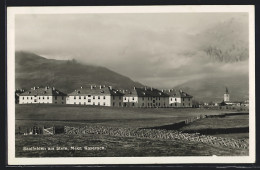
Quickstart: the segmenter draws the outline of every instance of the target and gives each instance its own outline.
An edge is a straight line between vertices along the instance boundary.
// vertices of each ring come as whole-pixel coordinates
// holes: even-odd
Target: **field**
[[[31,135],[27,136],[21,135],[16,135],[16,156],[20,157],[73,156],[77,157],[90,156],[186,156],[195,155],[199,156],[206,155],[248,155],[248,149],[236,149],[214,146],[207,144],[195,142],[177,140],[171,141],[164,140],[144,139],[128,137],[120,137],[101,135],[72,135],[58,134],[53,136],[37,135]],[[118,108],[85,106],[49,105],[16,105],[16,133],[22,132],[27,128],[34,126],[43,126],[47,127],[54,126],[69,126],[82,127],[88,125],[95,125],[108,127],[143,128],[149,128],[177,123],[177,122],[201,115],[216,115],[224,113],[234,112],[235,111],[220,110],[200,109],[186,108],[188,109],[166,108]],[[222,120],[224,118],[209,118],[198,120],[183,128],[198,129],[208,128],[209,124],[215,127],[229,127],[229,125],[240,127],[248,125],[248,118],[244,117],[239,117],[234,116],[232,120],[231,116]],[[73,150],[53,151],[24,151],[23,146],[30,147],[36,146],[53,147],[64,146],[68,147],[75,146],[90,146],[105,147],[105,150],[97,151],[77,151]],[[242,135],[240,133],[241,138],[246,138],[246,134]],[[236,121],[241,118],[240,122]]]

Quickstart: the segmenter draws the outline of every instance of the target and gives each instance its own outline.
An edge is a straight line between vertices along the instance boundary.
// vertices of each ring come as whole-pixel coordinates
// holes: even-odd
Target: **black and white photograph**
[[[7,24],[8,108],[8,161],[9,165],[88,164],[135,164],[176,163],[253,163],[255,159],[255,95],[254,6],[245,5],[237,6],[175,6],[117,6],[81,7],[8,7],[7,12]]]

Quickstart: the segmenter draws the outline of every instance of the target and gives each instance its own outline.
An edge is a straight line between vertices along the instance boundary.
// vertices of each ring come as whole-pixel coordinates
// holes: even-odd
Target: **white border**
[[[135,7],[127,6],[107,7],[103,6],[95,7],[94,6],[90,7],[8,7],[7,10],[7,74],[8,114],[8,165],[57,165],[80,164],[159,164],[169,164],[194,163],[192,164],[201,163],[255,163],[255,23],[254,16],[255,14],[253,5],[210,5],[200,6],[133,6]],[[14,108],[15,98],[13,94],[15,90],[15,32],[15,14],[72,14],[95,13],[205,13],[207,12],[213,13],[214,12],[247,12],[249,15],[249,91],[250,109],[249,124],[250,128],[249,141],[249,156],[205,156],[173,157],[175,156],[169,157],[92,157],[76,158],[72,157],[56,158],[15,158],[15,106]]]

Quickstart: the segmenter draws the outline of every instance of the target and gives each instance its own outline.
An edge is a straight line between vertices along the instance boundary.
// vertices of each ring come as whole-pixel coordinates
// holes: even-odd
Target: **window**
[[[171,100],[172,102],[172,97]]]
[[[91,97],[91,95],[88,95],[88,97]]]
[[[157,101],[157,96],[156,99]]]
[[[89,104],[91,101],[91,99],[88,99]]]
[[[149,107],[149,102],[148,105]]]
[[[115,100],[115,96],[113,96],[113,100]]]
[[[39,99],[40,101],[40,96]]]
[[[177,106],[177,103],[175,103],[175,106]]]
[[[103,100],[104,99],[107,97],[103,96]]]
[[[35,102],[38,100],[34,99],[34,103]]]
[[[73,103],[76,104],[76,102]]]
[[[98,96],[98,99],[100,99],[100,96]]]
[[[105,102],[103,104],[105,107]]]
[[[119,100],[121,100],[121,96],[119,96]]]
[[[160,102],[159,105],[160,107]]]
[[[95,105],[95,102],[93,102],[93,105]]]
[[[189,100],[190,102],[190,97]]]
[[[157,102],[156,105],[157,107]]]
[[[175,101],[177,101],[177,98],[175,98]]]
[[[81,104],[81,102],[78,103]]]
[[[121,106],[121,102],[119,102],[119,106]]]
[[[28,100],[28,97],[27,98]]]
[[[126,100],[127,100],[126,96],[125,99]]]
[[[74,99],[76,99],[76,96],[74,96]]]
[[[98,105],[100,105],[100,102],[98,102]]]
[[[184,102],[183,105],[184,107]]]
[[[95,96],[93,96],[93,99],[95,99]]]
[[[190,107],[190,102],[189,105]]]
[[[64,104],[64,102],[61,103]]]
[[[81,96],[79,96],[79,99],[81,99]]]
[[[86,102],[84,102],[84,105],[86,105]]]
[[[115,106],[115,102],[113,102],[113,106]]]
[[[172,104],[171,105],[172,107]]]
[[[49,99],[49,97],[46,98]]]
[[[142,103],[143,108],[144,107],[144,103]]]
[[[55,100],[57,100],[57,96],[55,96]]]
[[[57,102],[54,103],[57,104]]]
[[[142,97],[142,100],[144,100],[144,97]]]
[[[149,96],[148,99],[149,101]]]
[[[44,97],[43,98],[44,100]]]
[[[132,107],[133,106],[136,104],[132,103]]]
[[[134,100],[134,97],[131,99]]]
[[[184,102],[184,97],[183,100]]]
[[[84,99],[86,99],[86,96],[84,96]]]
[[[160,96],[159,99],[160,101]]]
[[[62,95],[62,100],[64,100],[64,97]]]
[[[32,97],[31,98],[32,100]]]

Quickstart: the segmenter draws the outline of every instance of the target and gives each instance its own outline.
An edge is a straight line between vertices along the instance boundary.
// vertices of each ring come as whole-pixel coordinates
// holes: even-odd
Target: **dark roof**
[[[108,95],[115,96],[123,96],[123,94],[118,90],[112,89],[109,87],[92,87],[92,90],[90,87],[84,88],[85,87],[78,89],[77,89],[71,93],[68,94],[68,96],[80,96],[93,95],[108,96]]]
[[[66,94],[54,88],[48,88],[44,87],[46,88],[33,88],[20,94],[20,96],[66,96]]]
[[[129,90],[125,90],[124,94],[126,95],[124,96],[131,96],[146,97],[169,97],[169,95],[157,89],[151,88],[136,88]]]
[[[176,97],[187,98],[191,98],[194,97],[190,95],[185,92],[184,92],[181,90],[178,91],[174,89],[169,89],[171,90],[167,90],[163,91],[166,93],[171,97]]]

